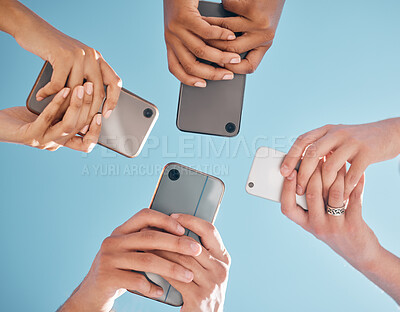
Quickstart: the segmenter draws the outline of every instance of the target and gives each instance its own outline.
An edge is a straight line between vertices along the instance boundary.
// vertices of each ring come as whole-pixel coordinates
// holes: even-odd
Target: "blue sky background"
[[[273,46],[256,73],[248,77],[240,136],[232,139],[206,137],[181,133],[175,126],[179,82],[168,72],[163,37],[162,1],[22,1],[62,31],[98,49],[123,79],[125,87],[156,104],[160,111],[160,117],[142,154],[137,159],[128,159],[97,146],[90,156],[65,149],[53,153],[10,144],[0,144],[0,299],[3,311],[54,311],[70,294],[86,274],[102,240],[116,227],[142,208],[149,205],[159,174],[157,169],[172,161],[194,166],[225,180],[226,191],[216,224],[233,259],[226,301],[226,311],[391,311],[398,309],[392,300],[323,244],[281,215],[279,204],[246,195],[244,188],[255,147],[266,145],[287,151],[293,138],[308,130],[329,123],[364,123],[399,115],[400,89],[400,18],[400,2],[396,0],[287,1]],[[398,159],[371,166],[367,171],[364,217],[386,248],[399,256],[400,214],[398,199],[400,183],[400,164]],[[43,63],[40,59],[19,47],[9,35],[0,34],[0,68],[1,108],[23,105]],[[177,309],[127,293],[116,302],[117,311],[177,311]],[[206,151],[211,145],[223,149],[221,154]]]

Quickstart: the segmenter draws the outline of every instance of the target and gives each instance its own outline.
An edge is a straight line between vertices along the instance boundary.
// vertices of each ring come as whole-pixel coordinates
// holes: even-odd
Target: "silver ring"
[[[341,207],[331,207],[331,206],[327,204],[326,207],[326,211],[329,215],[336,216],[340,216],[344,214],[346,210],[347,206],[346,204]]]

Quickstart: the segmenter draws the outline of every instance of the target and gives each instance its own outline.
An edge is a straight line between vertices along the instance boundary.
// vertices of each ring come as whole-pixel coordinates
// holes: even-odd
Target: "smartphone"
[[[225,81],[207,81],[207,87],[201,88],[181,84],[180,89],[176,125],[181,131],[221,136],[230,137],[236,136],[239,133],[240,127],[245,86],[246,75],[235,74],[233,80]],[[199,1],[198,9],[202,16],[213,17],[229,17],[236,16],[236,14],[226,11],[221,3],[216,3],[204,1]],[[198,60],[218,68],[217,64],[212,63],[202,60]],[[246,53],[240,56],[245,58]],[[241,35],[238,32],[237,36]]]
[[[256,152],[247,181],[246,190],[249,194],[271,200],[277,202],[281,202],[281,197],[284,179],[280,172],[281,165],[286,154],[280,151],[267,147],[260,147]],[[308,210],[305,195],[300,196],[296,194],[296,203],[305,210]],[[296,168],[297,171],[300,164],[300,161]]]
[[[158,118],[159,114],[157,107],[151,103],[143,99],[126,89],[122,88],[116,108],[108,119],[103,119],[103,121],[98,143],[103,146],[130,158],[135,157],[139,155],[152,129]],[[36,100],[36,93],[50,81],[53,71],[51,64],[47,61],[43,67],[28,97],[26,104],[28,109],[32,112],[39,115],[51,101],[55,95],[50,96],[44,99],[40,102]]]
[[[168,215],[178,213],[192,215],[212,223],[215,221],[225,188],[224,183],[219,179],[210,175],[203,173],[177,163],[169,163],[164,167],[151,202],[150,208]],[[146,277],[152,282],[163,288],[164,294],[155,300],[174,306],[181,306],[183,302],[181,294],[164,279],[160,276],[152,273],[145,273]],[[186,235],[201,243],[200,238],[193,232],[186,230]]]

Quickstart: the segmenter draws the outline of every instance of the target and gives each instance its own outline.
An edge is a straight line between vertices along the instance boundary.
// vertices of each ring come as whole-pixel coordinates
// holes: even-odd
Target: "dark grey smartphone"
[[[217,178],[176,163],[169,163],[164,168],[162,172],[151,203],[150,208],[169,215],[176,213],[186,214],[195,216],[214,224],[223,195],[225,187],[223,182]],[[164,279],[158,275],[150,273],[144,273],[149,280],[163,288],[164,294],[159,298],[155,298],[155,300],[175,306],[181,306],[183,302],[181,294]],[[193,232],[186,230],[186,235],[201,243],[200,238]]]
[[[181,84],[180,91],[176,124],[181,131],[222,136],[231,137],[235,136],[239,133],[244,95],[246,75],[235,74],[234,79],[229,81],[207,81],[207,88],[199,88]],[[216,3],[204,1],[199,1],[199,8],[200,15],[211,17],[229,17],[236,16],[236,14],[226,11],[223,7],[221,3]],[[218,67],[218,65],[208,62],[204,62],[213,66]],[[247,54],[242,54],[242,59]]]
[[[102,127],[99,139],[99,144],[123,155],[130,158],[135,157],[139,155],[152,129],[158,118],[159,113],[156,106],[127,90],[122,88],[117,105],[110,117],[103,120]],[[29,110],[34,113],[39,115],[46,107],[55,96],[50,96],[40,102],[36,100],[36,93],[50,81],[53,71],[51,64],[46,62],[43,67],[28,97],[26,105]]]

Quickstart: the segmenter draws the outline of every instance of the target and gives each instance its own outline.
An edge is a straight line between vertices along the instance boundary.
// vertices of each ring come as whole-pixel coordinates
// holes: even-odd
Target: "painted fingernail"
[[[63,96],[62,94],[63,98],[65,98],[69,95],[70,91],[70,88],[65,88],[63,92]]]
[[[43,97],[36,97],[37,102],[38,101],[42,101],[43,99]]]
[[[241,58],[234,58],[232,59],[231,59],[230,63],[233,64],[237,64],[241,62]]]
[[[229,35],[227,38],[227,40],[232,40],[236,39],[236,36],[234,35]]]
[[[285,177],[286,177],[288,176],[290,172],[288,167],[285,165],[283,165],[280,170],[281,174]]]
[[[96,119],[96,121],[97,125],[101,125],[102,120],[102,116],[99,114],[97,114]]]
[[[164,292],[163,291],[162,289],[157,289],[156,292],[156,297],[158,297],[162,296]]]
[[[201,249],[200,245],[197,243],[192,242],[190,245],[191,249],[197,254],[200,253]]]
[[[85,126],[84,126],[80,132],[84,134],[86,134],[87,130],[88,132],[89,126],[87,125]]]
[[[303,188],[299,185],[298,184],[296,188],[296,192],[298,195],[302,195],[303,193]]]
[[[223,80],[232,80],[234,77],[234,75],[232,74],[226,74],[223,76]]]
[[[293,170],[292,173],[286,178],[290,181],[292,181],[295,177],[295,173]]]
[[[96,145],[95,143],[91,143],[88,149],[88,153],[91,153],[94,148]]]
[[[179,215],[177,214],[171,214],[170,216],[175,219],[178,219],[179,217]]]
[[[197,82],[193,85],[196,87],[205,88],[206,87],[206,83],[204,82]]]
[[[81,85],[80,87],[79,85],[77,93],[77,97],[80,99],[82,99],[84,95],[84,89]]]
[[[108,110],[105,114],[104,116],[106,120],[107,119],[110,117],[110,116],[112,112],[112,110]]]
[[[86,83],[85,86],[85,90],[88,95],[91,95],[93,92],[93,84],[89,82],[90,83]]]
[[[186,270],[185,271],[184,276],[185,280],[189,281],[189,282],[193,280],[194,276],[193,272]]]
[[[179,224],[178,223],[177,228],[178,233],[184,234],[185,233],[185,229]]]

